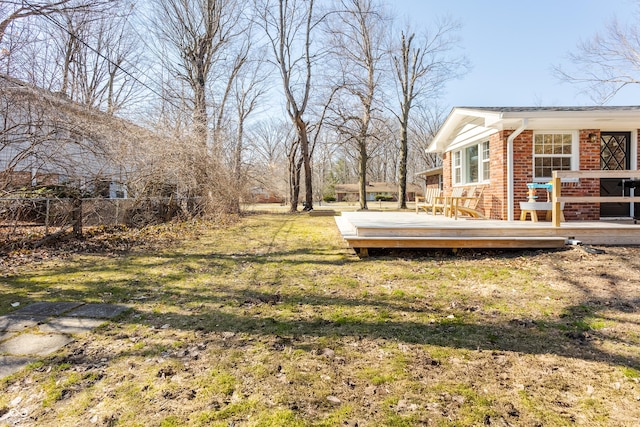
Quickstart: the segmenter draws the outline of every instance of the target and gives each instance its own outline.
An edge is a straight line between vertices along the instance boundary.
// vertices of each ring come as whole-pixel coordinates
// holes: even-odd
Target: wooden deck
[[[562,247],[570,239],[593,245],[640,245],[640,224],[634,224],[632,220],[626,221],[563,222],[560,227],[553,227],[551,222],[480,220],[453,219],[441,215],[419,214],[408,212],[345,212],[340,216],[335,217],[336,223],[344,238],[352,248],[363,254],[370,248],[553,248]]]

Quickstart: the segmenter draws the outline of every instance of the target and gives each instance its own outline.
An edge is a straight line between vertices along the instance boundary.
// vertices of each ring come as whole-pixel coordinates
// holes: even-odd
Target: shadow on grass
[[[490,323],[476,323],[457,320],[429,323],[393,321],[367,321],[345,320],[333,321],[321,318],[310,320],[283,320],[272,317],[254,317],[232,314],[217,310],[187,315],[173,313],[149,317],[149,313],[134,310],[120,318],[120,322],[145,326],[154,325],[157,331],[162,323],[171,329],[224,335],[230,333],[255,337],[271,337],[274,341],[274,349],[278,350],[278,343],[285,343],[295,350],[316,351],[305,342],[304,337],[321,337],[338,340],[344,337],[359,339],[379,339],[403,343],[428,345],[460,349],[491,351],[505,351],[536,355],[547,354],[598,362],[640,370],[640,358],[636,356],[610,353],[593,344],[596,340],[614,340],[625,343],[620,339],[614,339],[593,331],[588,336],[564,322],[549,322],[542,324],[523,324],[517,321]],[[111,354],[112,358],[130,355],[158,356],[167,349],[164,345],[134,351],[126,350],[119,354]],[[234,347],[233,340],[223,339],[227,343],[221,347]],[[236,339],[235,347],[242,347],[242,338]]]
[[[640,355],[617,354],[604,349],[602,341],[637,346],[632,340],[609,336],[604,330],[593,330],[588,327],[588,321],[599,318],[606,319],[600,312],[638,313],[640,298],[627,298],[615,294],[610,298],[596,298],[577,278],[569,281],[585,295],[576,304],[566,307],[564,315],[547,321],[506,319],[504,314],[497,318],[489,313],[456,311],[456,317],[450,318],[451,312],[412,297],[394,296],[392,300],[377,296],[353,298],[322,294],[312,291],[297,291],[274,284],[272,291],[220,284],[202,285],[191,288],[182,282],[185,278],[213,275],[233,276],[243,262],[257,269],[274,264],[276,280],[278,270],[295,266],[311,268],[330,265],[347,265],[361,261],[328,247],[318,250],[292,250],[257,255],[245,253],[147,254],[139,257],[129,256],[121,263],[116,260],[111,265],[84,263],[51,271],[57,275],[86,275],[85,282],[69,287],[62,287],[51,293],[48,285],[35,282],[40,273],[4,279],[16,291],[16,295],[5,295],[4,299],[20,298],[23,304],[45,300],[123,303],[132,305],[133,310],[120,318],[120,322],[159,327],[166,324],[175,329],[217,333],[230,332],[252,336],[286,337],[292,340],[302,336],[337,338],[344,337],[365,338],[475,350],[511,351],[529,354],[549,354],[630,367],[640,370]],[[359,307],[391,313],[387,317],[371,318],[358,318],[349,314],[349,310]],[[171,267],[174,271],[147,279],[136,279],[136,273],[141,268],[152,270]],[[420,317],[425,321],[402,321],[395,312],[426,313]],[[91,279],[114,269],[127,277],[117,279]],[[301,306],[313,308],[312,314],[297,317],[290,309]],[[331,309],[346,307],[342,316],[330,316]],[[165,313],[149,308],[164,304]],[[259,271],[248,280],[258,280]]]

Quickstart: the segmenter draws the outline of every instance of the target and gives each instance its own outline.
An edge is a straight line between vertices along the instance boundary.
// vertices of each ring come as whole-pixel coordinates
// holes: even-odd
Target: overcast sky
[[[590,38],[598,32],[603,32],[607,24],[617,17],[620,22],[629,22],[633,18],[639,18],[635,13],[638,9],[638,1],[627,0],[396,0],[389,2],[400,16],[408,16],[417,28],[432,22],[432,17],[447,15],[459,20],[462,25],[462,46],[471,62],[472,70],[463,79],[450,82],[443,105],[449,106],[533,106],[592,105],[593,101],[587,96],[579,93],[580,89],[573,85],[560,82],[552,75],[552,65],[569,65],[566,56],[569,51],[574,50],[579,41]],[[608,105],[640,105],[640,86],[622,90]]]

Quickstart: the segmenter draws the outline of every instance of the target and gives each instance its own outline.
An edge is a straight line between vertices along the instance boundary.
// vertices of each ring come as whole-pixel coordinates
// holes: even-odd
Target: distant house
[[[446,193],[456,186],[484,186],[483,199],[480,207],[488,218],[512,220],[520,215],[519,202],[527,200],[528,183],[548,183],[555,170],[637,170],[640,159],[639,141],[640,135],[640,106],[618,106],[610,107],[461,107],[453,109],[431,143],[429,151],[442,154],[443,162],[443,186]],[[595,220],[607,217],[628,217],[634,215],[633,203],[570,203],[563,209],[566,219]],[[574,180],[568,179],[562,181],[562,194],[568,196],[621,195],[621,191],[634,192],[623,187],[621,180],[589,179]]]
[[[129,174],[136,168],[133,161],[137,150],[134,144],[151,133],[131,123],[89,107],[75,103],[65,97],[0,74],[0,189],[6,193],[21,187],[62,186],[77,188],[96,197],[115,198],[127,198]]]
[[[393,183],[383,182],[369,182],[366,186],[366,201],[375,201],[377,196],[383,196],[395,201],[398,201],[398,185]],[[336,199],[338,202],[345,201],[359,201],[359,184],[335,184]],[[420,187],[414,184],[407,183],[407,201],[414,201],[416,194],[422,194]]]
[[[281,204],[285,202],[285,198],[281,195],[271,190],[261,187],[255,187],[250,190],[253,203],[279,203]]]
[[[422,171],[415,174],[416,177],[420,183],[424,190],[430,188],[443,189],[443,166],[437,167]]]

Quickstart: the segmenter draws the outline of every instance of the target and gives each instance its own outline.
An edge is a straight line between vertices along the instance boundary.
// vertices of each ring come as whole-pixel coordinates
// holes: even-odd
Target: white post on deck
[[[561,180],[558,176],[557,171],[552,171],[552,191],[551,195],[552,199],[552,223],[554,227],[560,227],[561,219],[561,202],[558,200],[561,194]]]

